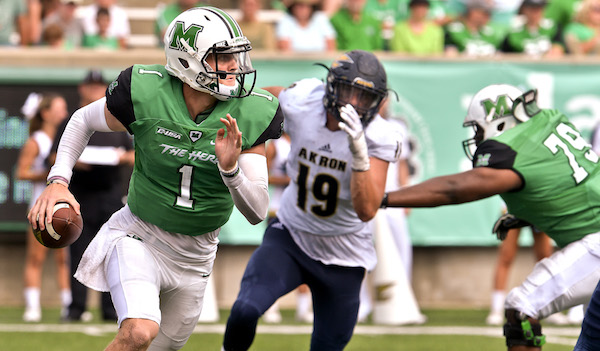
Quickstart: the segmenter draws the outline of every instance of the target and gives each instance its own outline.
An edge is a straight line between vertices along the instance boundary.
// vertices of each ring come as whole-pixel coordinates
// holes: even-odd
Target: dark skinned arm
[[[415,185],[411,186],[392,192],[388,193],[388,207],[434,207],[444,205],[466,203],[486,198],[495,195],[518,189],[522,186],[522,179],[515,171],[507,169],[497,169],[486,167],[480,167],[468,171],[451,175],[436,177]]]

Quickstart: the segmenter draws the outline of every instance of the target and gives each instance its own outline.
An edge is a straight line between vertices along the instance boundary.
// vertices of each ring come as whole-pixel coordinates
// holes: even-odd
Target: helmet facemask
[[[251,48],[249,41],[245,40],[247,43],[239,44],[235,46],[229,46],[227,42],[220,42],[207,49],[201,58],[185,40],[180,39],[182,45],[197,63],[202,67],[196,77],[194,82],[201,88],[199,89],[192,84],[192,88],[201,91],[208,92],[220,100],[227,100],[231,98],[241,98],[249,95],[254,87],[256,80],[256,72],[253,68],[248,52]],[[252,82],[248,89],[245,84],[247,75],[252,75]],[[180,63],[187,68],[185,60],[179,59]]]
[[[362,122],[365,126],[370,122],[377,112],[386,95],[378,92],[356,79],[355,82],[351,82],[339,80],[335,81],[332,85],[334,97],[336,95],[335,104],[335,111],[334,115],[339,118],[339,108],[348,104],[352,105],[360,116]]]
[[[363,126],[367,126],[375,116],[388,92],[386,71],[374,54],[360,50],[355,50],[344,54],[331,64],[331,68],[321,65],[329,71],[326,82],[326,90],[323,102],[327,111],[337,119],[341,121],[339,109],[347,104],[351,104],[360,116]]]
[[[469,160],[473,160],[475,152],[477,148],[483,141],[484,136],[484,132],[482,128],[475,122],[468,122],[463,125],[464,127],[471,126],[474,131],[474,135],[471,139],[467,139],[462,142],[464,151],[467,156]]]

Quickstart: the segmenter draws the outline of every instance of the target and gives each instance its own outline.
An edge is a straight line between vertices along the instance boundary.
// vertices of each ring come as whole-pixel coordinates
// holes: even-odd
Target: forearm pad
[[[104,109],[106,98],[104,97],[79,109],[74,113],[67,124],[58,146],[56,161],[48,175],[48,179],[55,177],[63,178],[68,182],[70,182],[73,167],[87,145],[92,134],[96,131],[107,132],[111,131],[106,122]]]
[[[239,156],[238,161],[240,169],[234,176],[226,176],[221,172],[221,177],[228,188],[236,207],[247,219],[253,225],[258,224],[266,218],[269,205],[268,182],[268,172],[265,156],[253,153],[246,153]]]

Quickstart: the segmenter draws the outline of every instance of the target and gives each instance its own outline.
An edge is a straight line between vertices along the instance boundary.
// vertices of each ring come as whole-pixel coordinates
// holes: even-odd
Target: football
[[[49,248],[62,248],[71,244],[77,240],[81,234],[83,227],[83,221],[81,216],[77,214],[73,208],[67,203],[62,202],[55,205],[53,211],[52,222],[46,224],[46,227],[43,231],[38,228],[33,230],[34,235],[41,244]]]

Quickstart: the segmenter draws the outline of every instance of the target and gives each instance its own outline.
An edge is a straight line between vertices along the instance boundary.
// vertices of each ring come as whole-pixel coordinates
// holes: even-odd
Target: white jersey
[[[49,154],[50,153],[53,141],[44,131],[38,130],[31,135],[31,138],[37,143],[39,152],[34,160],[32,165],[31,170],[35,172],[42,172],[48,168],[45,163],[45,161]],[[43,181],[33,181],[33,187],[32,196],[30,200],[30,208],[34,205],[36,200],[41,195],[47,184]]]
[[[333,131],[326,128],[325,123],[327,119],[323,101],[325,85],[319,79],[304,79],[280,93],[279,98],[285,120],[284,128],[291,138],[291,147],[286,166],[286,170],[291,180],[284,192],[277,216],[290,231],[295,241],[308,256],[323,263],[347,266],[361,266],[371,270],[376,261],[372,241],[372,234],[367,224],[359,219],[352,204],[350,187],[352,156],[349,146],[348,135],[343,130]],[[389,123],[377,115],[365,130],[369,155],[390,162],[395,162],[400,151],[400,135],[394,132],[397,128],[389,128]]]

